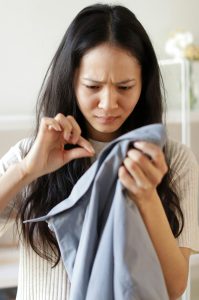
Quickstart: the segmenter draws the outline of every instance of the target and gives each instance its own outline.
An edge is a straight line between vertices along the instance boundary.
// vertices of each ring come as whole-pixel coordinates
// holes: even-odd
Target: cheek
[[[129,115],[134,109],[137,103],[138,102],[133,101],[129,101],[129,102],[125,104],[124,109],[124,111],[127,112],[125,113]]]
[[[126,99],[127,101],[122,102],[124,103],[123,106],[124,110],[128,113],[128,112],[131,113],[133,111],[139,100],[140,94],[140,92],[137,93],[132,95],[127,99]]]
[[[89,112],[87,111],[90,110],[95,107],[95,100],[90,96],[86,93],[83,91],[79,91],[79,93],[78,91],[76,95],[77,99],[77,102],[79,107],[81,111],[87,113],[85,112]]]

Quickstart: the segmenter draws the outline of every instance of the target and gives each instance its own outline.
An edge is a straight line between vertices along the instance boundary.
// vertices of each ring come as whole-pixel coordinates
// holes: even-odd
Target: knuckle
[[[70,120],[68,121],[72,123],[70,124],[74,124],[73,125],[77,131],[77,132],[81,134],[81,129],[75,118],[71,115],[69,115],[65,118],[68,120]]]
[[[155,161],[159,161],[162,160],[162,155],[161,151],[157,151],[155,154]]]
[[[160,184],[162,180],[163,177],[160,175],[159,175],[154,182],[154,183],[156,186]]]
[[[161,170],[163,175],[165,175],[168,171],[169,169],[167,164],[166,163],[165,161],[162,165]]]
[[[79,137],[81,134],[81,129],[77,123],[77,126],[75,127],[76,133]]]
[[[63,114],[62,113],[58,113],[56,116],[57,119],[63,118]]]
[[[124,164],[129,168],[134,170],[136,168],[136,164],[134,160],[133,160],[128,157],[124,160]]]
[[[70,122],[70,123],[73,127],[78,128],[79,126],[74,117],[70,115],[69,114],[66,118],[66,120]]]
[[[127,154],[130,158],[134,153],[135,149],[134,151],[134,147],[133,149],[129,149],[127,153]]]
[[[145,158],[143,154],[139,153],[137,155],[137,161],[139,164],[143,164],[145,160]]]
[[[165,175],[165,172],[160,172],[158,176],[157,177],[157,184],[156,185],[160,184],[162,181]]]
[[[167,164],[165,162],[164,169],[164,174],[166,174],[167,173],[169,169]]]
[[[151,177],[150,182],[150,186],[147,188],[153,188],[158,186],[156,185],[159,185],[162,180],[163,177],[161,173],[159,171],[157,175],[156,173],[155,175]]]
[[[131,160],[130,163],[130,168],[134,171],[136,171],[137,165],[135,161]]]
[[[71,115],[67,115],[67,117],[66,118],[70,120],[75,121],[74,117]]]
[[[65,117],[65,120],[72,125],[73,123],[74,125],[74,120],[72,116],[69,115]]]

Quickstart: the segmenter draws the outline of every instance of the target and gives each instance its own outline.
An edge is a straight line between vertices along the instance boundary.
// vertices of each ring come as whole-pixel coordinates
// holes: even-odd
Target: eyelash
[[[98,86],[92,86],[86,85],[86,88],[93,89],[98,89],[100,87]]]
[[[132,86],[119,86],[118,89],[126,91],[134,87]],[[87,85],[86,84],[86,88],[91,89],[99,89],[100,87],[101,86],[96,86],[92,85],[94,86],[90,85],[91,86]]]
[[[120,86],[119,89],[124,90],[128,90],[134,87],[132,86]]]

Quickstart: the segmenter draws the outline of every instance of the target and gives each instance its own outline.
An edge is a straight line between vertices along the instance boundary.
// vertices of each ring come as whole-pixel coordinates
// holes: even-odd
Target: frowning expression
[[[90,50],[83,56],[75,77],[75,89],[78,105],[85,119],[90,138],[101,141],[109,141],[115,138],[119,135],[121,126],[131,113],[132,112],[140,97],[142,85],[141,80],[141,66],[135,57],[123,49],[107,44],[102,44]]]

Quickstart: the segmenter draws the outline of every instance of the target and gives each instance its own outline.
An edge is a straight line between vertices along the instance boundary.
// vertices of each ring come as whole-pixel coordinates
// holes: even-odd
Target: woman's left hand
[[[162,180],[168,169],[165,159],[164,153],[160,147],[154,144],[147,142],[143,142],[139,141],[134,143],[134,148],[129,150],[126,157],[123,162],[123,165],[119,169],[118,176],[123,185],[127,190],[130,197],[138,206],[145,201],[150,201],[150,199],[153,199],[154,194],[158,185]]]

